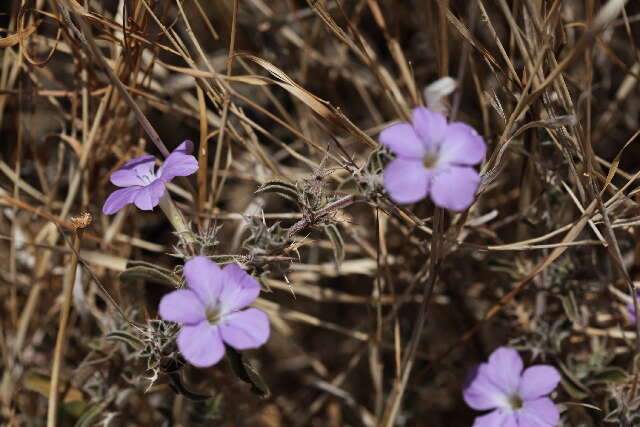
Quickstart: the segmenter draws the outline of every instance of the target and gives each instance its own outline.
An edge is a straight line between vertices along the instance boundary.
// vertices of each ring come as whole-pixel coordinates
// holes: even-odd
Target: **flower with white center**
[[[236,264],[230,264],[221,269],[216,263],[203,256],[197,256],[186,262],[184,268],[184,274],[189,287],[174,291],[164,296],[160,302],[159,311],[161,319],[182,323],[182,328],[177,337],[178,349],[187,361],[197,367],[207,367],[218,363],[225,353],[225,343],[238,350],[256,348],[264,344],[268,339],[270,332],[268,316],[257,308],[245,308],[256,300],[260,291],[260,284]]]
[[[460,122],[448,123],[443,115],[422,107],[418,107],[413,110],[412,123],[396,123],[384,129],[379,136],[380,142],[391,150],[397,157],[383,170],[384,185],[391,198],[398,203],[413,203],[430,196],[435,205],[455,211],[464,210],[471,205],[480,182],[480,175],[471,167],[484,159],[486,149],[484,141],[472,127]]]
[[[557,370],[549,365],[535,365],[523,370],[523,362],[517,351],[509,348],[500,347],[490,355],[488,363],[483,363],[476,369],[475,374],[463,391],[464,401],[475,410],[493,410],[487,414],[476,418],[473,427],[555,427],[559,421],[559,412],[551,399],[546,396],[556,388],[561,378]]]
[[[168,156],[160,167],[156,169],[156,158],[152,155],[144,155],[129,161],[111,175],[110,180],[114,185],[122,188],[113,192],[107,199],[103,207],[103,214],[110,215],[116,213],[127,205],[133,202],[140,210],[151,210],[159,204],[161,198],[165,195],[167,183],[177,176],[187,176],[196,172],[198,168],[198,160],[190,154],[193,150],[193,141],[184,141]]]

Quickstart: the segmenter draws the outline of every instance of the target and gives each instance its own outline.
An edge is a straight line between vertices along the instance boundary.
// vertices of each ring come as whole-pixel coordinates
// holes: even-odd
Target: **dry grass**
[[[500,344],[522,349],[527,362],[550,362],[563,372],[563,381],[553,398],[562,407],[564,426],[637,425],[640,325],[629,324],[625,307],[640,276],[638,184],[640,116],[640,3],[617,0],[339,1],[188,0],[140,1],[12,0],[0,6],[0,169],[1,425],[50,425],[212,425],[251,426],[470,426],[474,415],[460,398],[467,370]],[[130,207],[109,218],[100,209],[113,188],[107,177],[124,162],[145,152],[161,157],[187,138],[196,142],[199,173],[169,185],[172,196],[214,256],[231,255],[260,277],[265,290],[256,305],[269,313],[273,333],[267,346],[246,354],[271,393],[260,399],[226,362],[206,370],[178,366],[167,355],[173,331],[156,322],[158,301],[180,274],[175,235],[161,211],[143,212]],[[422,89],[442,75],[455,77],[459,89],[447,98],[452,117],[475,126],[489,144],[480,192],[474,206],[459,215],[436,209],[428,202],[399,207],[386,197],[376,177],[388,156],[378,148],[377,135],[390,122],[408,119],[412,108],[423,103]],[[281,191],[302,194],[303,206],[272,193],[274,180]],[[88,211],[94,221],[81,232],[72,218]]]

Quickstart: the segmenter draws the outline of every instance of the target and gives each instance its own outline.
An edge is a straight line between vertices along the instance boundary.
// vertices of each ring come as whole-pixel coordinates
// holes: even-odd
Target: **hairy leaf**
[[[260,375],[245,357],[239,352],[229,346],[226,346],[226,353],[230,362],[235,374],[242,380],[250,384],[251,386],[251,391],[262,398],[268,398],[270,395],[270,390]]]
[[[255,193],[257,194],[270,193],[275,193],[285,198],[293,201],[297,203],[299,199],[298,195],[299,191],[295,185],[281,181],[277,180],[271,180],[262,184]]]
[[[127,269],[119,275],[120,279],[124,281],[140,279],[146,280],[178,287],[180,283],[180,279],[170,270],[163,267],[158,266],[154,264],[142,261],[131,261],[127,263]]]

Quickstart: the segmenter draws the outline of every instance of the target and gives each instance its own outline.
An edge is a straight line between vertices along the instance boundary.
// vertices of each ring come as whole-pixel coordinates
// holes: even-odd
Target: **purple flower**
[[[197,367],[207,367],[215,364],[224,356],[225,348],[223,342],[238,350],[260,347],[267,341],[270,331],[268,317],[263,311],[255,308],[242,309],[254,302],[260,291],[260,284],[237,265],[232,263],[222,269],[214,262],[203,256],[196,256],[185,263],[184,274],[189,288],[174,291],[164,296],[159,304],[159,314],[165,320],[182,323],[183,325],[177,337],[178,348],[187,361]]]
[[[384,186],[393,200],[399,203],[412,203],[424,199],[428,194],[437,206],[457,211],[463,210],[470,206],[480,182],[480,175],[470,166],[477,164],[484,158],[486,149],[484,141],[472,127],[460,122],[447,123],[446,117],[421,106],[413,109],[412,124],[404,122],[391,125],[383,130],[380,135],[380,142],[393,152],[397,156],[384,170]]]
[[[552,400],[545,396],[556,388],[560,380],[560,375],[554,367],[547,365],[534,365],[523,371],[523,363],[517,351],[504,347],[500,347],[491,354],[488,363],[480,364],[476,371],[475,375],[466,387],[463,394],[465,402],[475,410],[494,410],[487,414],[476,418],[473,427],[549,427],[556,426],[559,421],[559,413]]]
[[[187,140],[182,143],[169,155],[161,166],[156,170],[156,158],[151,155],[143,155],[126,163],[111,175],[110,180],[114,185],[125,188],[114,191],[107,199],[103,207],[103,213],[109,215],[113,214],[132,202],[141,210],[152,210],[159,202],[161,198],[165,193],[165,184],[177,176],[187,176],[193,174],[198,168],[198,162],[195,157],[189,154],[193,151],[193,142]]]
[[[636,313],[635,306],[633,301],[632,301],[627,304],[627,316],[631,323],[635,324],[636,322]],[[640,303],[640,290],[636,290],[636,297],[639,301],[639,305]]]

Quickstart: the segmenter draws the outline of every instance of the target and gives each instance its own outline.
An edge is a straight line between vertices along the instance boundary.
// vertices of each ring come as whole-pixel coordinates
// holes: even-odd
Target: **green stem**
[[[161,198],[159,204],[160,207],[178,234],[191,246],[195,242],[195,237],[191,229],[187,224],[185,219],[172,200],[167,190]]]

